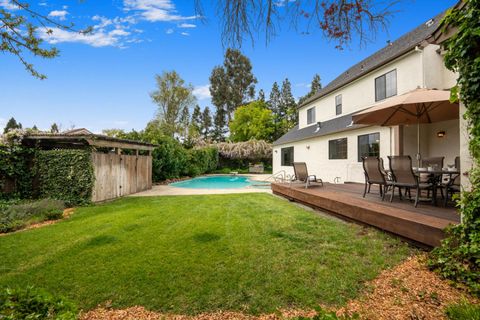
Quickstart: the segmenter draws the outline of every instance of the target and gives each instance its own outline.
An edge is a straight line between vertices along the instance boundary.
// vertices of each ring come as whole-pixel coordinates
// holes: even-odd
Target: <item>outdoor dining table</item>
[[[442,179],[443,175],[448,175],[451,180],[452,176],[460,174],[460,171],[456,169],[454,170],[435,169],[431,170],[426,169],[422,168],[413,168],[413,172],[417,175],[424,174],[428,174],[430,178],[431,183],[433,184],[432,197],[432,204],[436,206],[437,204],[436,198],[437,196],[437,190],[438,186],[442,183]]]

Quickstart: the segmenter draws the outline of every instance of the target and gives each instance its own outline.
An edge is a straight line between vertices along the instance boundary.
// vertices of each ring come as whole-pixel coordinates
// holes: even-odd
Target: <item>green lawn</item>
[[[381,232],[317,215],[313,212],[267,194],[224,195],[128,198],[101,205],[81,208],[69,219],[50,226],[0,237],[0,286],[25,286],[31,284],[68,297],[85,310],[111,299],[114,307],[141,305],[153,310],[189,314],[222,309],[256,313],[271,312],[278,308],[291,307],[313,307],[319,304],[340,305],[358,294],[363,282],[373,278],[383,269],[398,263],[412,251],[407,245]]]

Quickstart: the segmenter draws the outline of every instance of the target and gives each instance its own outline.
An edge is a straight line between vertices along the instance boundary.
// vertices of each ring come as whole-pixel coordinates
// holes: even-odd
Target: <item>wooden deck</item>
[[[419,203],[417,209],[408,199],[400,200],[397,195],[392,203],[387,200],[381,201],[378,189],[373,186],[370,194],[363,198],[363,184],[327,184],[323,187],[316,186],[305,189],[303,185],[291,184],[272,183],[271,187],[274,194],[280,195],[291,200],[310,206],[317,209],[329,212],[346,219],[373,226],[386,231],[396,234],[424,245],[437,246],[444,237],[443,229],[450,224],[457,224],[460,220],[455,208],[451,207],[434,206],[429,203]]]

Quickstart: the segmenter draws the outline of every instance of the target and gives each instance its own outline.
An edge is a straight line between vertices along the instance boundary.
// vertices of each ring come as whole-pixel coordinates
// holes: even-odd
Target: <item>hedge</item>
[[[152,154],[152,169],[153,181],[157,182],[169,179],[178,178],[182,176],[194,176],[214,171],[217,167],[218,163],[218,152],[216,148],[212,147],[197,148],[191,149],[185,149],[176,139],[169,137],[163,137],[157,143],[159,146],[155,148]]]
[[[44,150],[38,151],[36,158],[36,173],[38,180],[39,197],[61,200],[65,201],[67,206],[83,205],[89,203],[91,200],[95,177],[93,165],[91,158],[91,152],[87,150]]]

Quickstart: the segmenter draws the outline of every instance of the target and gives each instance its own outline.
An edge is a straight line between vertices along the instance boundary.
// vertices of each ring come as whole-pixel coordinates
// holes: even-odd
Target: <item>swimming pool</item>
[[[243,188],[252,186],[255,187],[259,184],[264,184],[254,182],[249,179],[249,177],[243,176],[221,175],[216,176],[211,176],[199,177],[188,180],[172,183],[171,182],[170,186],[182,188],[203,189],[232,189]]]

